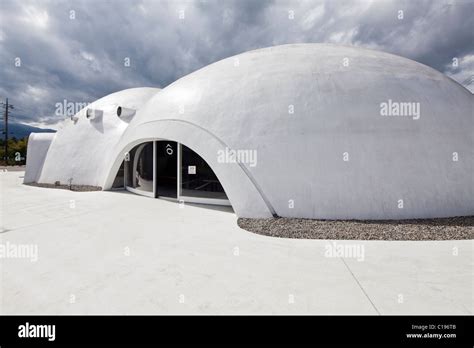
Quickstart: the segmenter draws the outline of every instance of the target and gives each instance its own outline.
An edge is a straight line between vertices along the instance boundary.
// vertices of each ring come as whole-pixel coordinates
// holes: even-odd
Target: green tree
[[[8,140],[8,165],[22,165],[26,164],[27,142],[27,137],[21,139],[17,139],[14,137]],[[1,164],[5,166],[4,156],[5,158],[4,151],[4,145],[5,143],[3,139],[0,142],[0,154]]]

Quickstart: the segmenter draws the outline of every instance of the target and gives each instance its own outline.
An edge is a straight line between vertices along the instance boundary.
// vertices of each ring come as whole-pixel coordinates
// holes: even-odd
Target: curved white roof
[[[54,183],[56,180],[66,184],[71,177],[74,184],[83,185],[103,186],[105,180],[109,173],[110,162],[116,160],[110,155],[115,155],[115,146],[129,124],[119,119],[116,114],[117,107],[121,106],[138,109],[154,95],[161,90],[157,88],[133,88],[110,94],[92,103],[87,107],[78,112],[76,122],[70,121],[65,122],[60,130],[54,136],[46,156],[38,181],[44,183]],[[86,118],[86,109],[102,110],[103,115],[92,120]],[[27,170],[37,172],[37,167],[30,167],[30,161],[28,157]],[[30,155],[30,144],[32,139],[30,135],[28,151]]]
[[[157,93],[152,93],[120,136],[110,140],[110,156],[94,159],[104,164],[94,173],[81,169],[86,163],[80,162],[69,175],[75,175],[86,184],[98,184],[106,189],[111,186],[124,154],[138,143],[153,139],[167,139],[181,142],[201,155],[211,166],[221,182],[238,216],[256,217],[276,215],[308,218],[363,219],[421,218],[472,214],[474,210],[474,189],[472,174],[474,153],[473,116],[473,96],[469,91],[439,72],[416,62],[390,54],[358,48],[321,44],[299,44],[273,47],[244,53],[212,64],[178,80]],[[254,167],[244,163],[219,163],[217,152],[225,148],[256,151],[258,162]],[[419,117],[381,116],[381,103],[392,105],[399,103],[419,108]],[[66,138],[72,144],[85,143],[90,135],[72,131]],[[52,169],[40,177],[47,182],[62,176],[65,169]],[[453,161],[453,153],[458,153],[458,161]],[[58,149],[54,157],[59,158],[62,150]],[[55,147],[54,141],[49,152]]]

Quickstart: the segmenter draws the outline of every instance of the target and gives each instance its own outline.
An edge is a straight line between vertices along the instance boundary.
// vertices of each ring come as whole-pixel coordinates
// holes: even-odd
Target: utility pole
[[[2,105],[5,107],[4,118],[4,142],[5,140],[4,146],[5,152],[4,157],[5,161],[5,165],[8,165],[8,115],[9,109],[14,109],[14,106],[8,103],[8,98],[6,98],[6,102],[4,103],[0,103]]]

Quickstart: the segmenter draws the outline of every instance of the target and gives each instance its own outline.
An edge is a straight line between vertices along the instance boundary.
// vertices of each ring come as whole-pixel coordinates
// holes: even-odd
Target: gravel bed
[[[91,191],[101,191],[102,189],[103,188],[97,186],[83,185],[67,185],[63,184],[55,185],[57,184],[36,183],[28,183],[24,185],[26,185],[38,187],[49,188],[64,189],[72,191],[84,192]]]
[[[248,231],[268,236],[287,238],[310,239],[354,240],[474,240],[474,216],[430,219],[396,220],[322,220],[290,218],[277,218],[259,219],[239,218],[237,223],[239,227]]]

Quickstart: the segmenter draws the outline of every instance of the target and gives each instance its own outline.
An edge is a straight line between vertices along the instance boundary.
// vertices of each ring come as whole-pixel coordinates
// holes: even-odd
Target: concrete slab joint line
[[[68,191],[44,189],[20,184],[19,173],[11,172],[1,179],[10,203],[2,208],[3,228],[10,232],[0,235],[0,241],[14,245],[38,245],[38,257],[35,263],[26,258],[0,258],[1,278],[2,314],[243,314],[361,314],[366,315],[429,314],[472,314],[472,240],[438,241],[360,241],[368,255],[361,263],[354,253],[340,260],[336,247],[330,255],[324,252],[334,246],[331,240],[309,240],[268,237],[246,232],[237,226],[235,215],[230,207],[218,208],[201,205],[188,205],[182,210],[173,202],[114,192],[76,192],[72,194],[79,204],[72,213],[88,214],[79,217],[68,215],[62,218],[54,214],[38,214],[38,210],[25,210],[17,208],[28,204],[38,208],[42,203],[67,205]],[[389,291],[396,287],[398,294],[405,294],[410,305],[398,305]],[[75,303],[69,303],[69,293],[76,297]],[[97,263],[102,265],[99,274],[95,271]],[[184,303],[179,302],[180,293],[184,295]],[[39,292],[44,301],[37,301]]]
[[[365,290],[355,275],[350,268],[346,262],[343,257],[339,258],[341,259],[345,266],[352,276],[361,290],[372,306],[379,316],[381,314],[373,302],[370,298]]]

